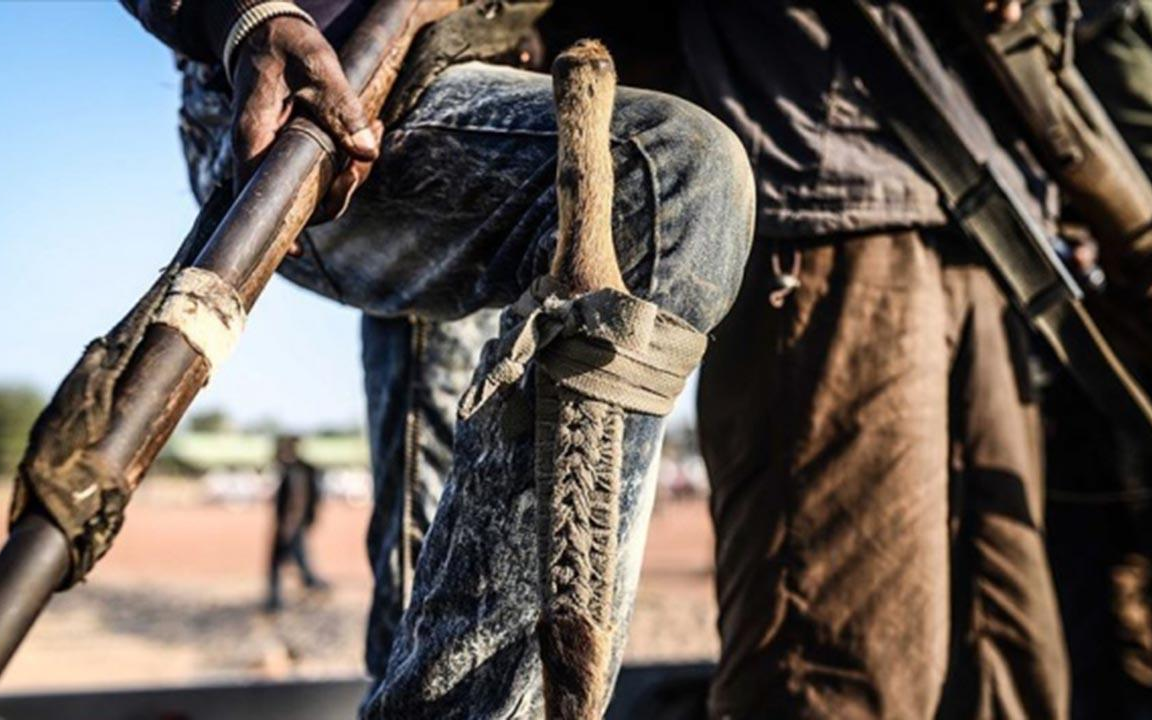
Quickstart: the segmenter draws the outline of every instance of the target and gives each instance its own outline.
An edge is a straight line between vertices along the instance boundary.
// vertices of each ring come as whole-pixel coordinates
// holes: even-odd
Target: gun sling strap
[[[1146,394],[1115,355],[1082,304],[1082,292],[1055,253],[1039,223],[996,170],[980,158],[954,125],[916,66],[905,56],[886,25],[884,11],[867,0],[839,0],[828,4],[826,17],[834,42],[847,57],[852,58],[889,125],[938,188],[943,203],[954,223],[986,254],[990,268],[1011,302],[1022,312],[1101,411],[1142,438],[1152,439],[1152,407]]]

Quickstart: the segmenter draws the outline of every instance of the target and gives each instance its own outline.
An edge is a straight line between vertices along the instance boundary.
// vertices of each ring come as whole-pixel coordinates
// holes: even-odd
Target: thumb
[[[311,85],[297,95],[302,107],[319,125],[330,133],[342,150],[354,159],[368,161],[375,160],[380,149],[377,136],[359,98],[351,88],[336,57],[332,56],[319,64]]]

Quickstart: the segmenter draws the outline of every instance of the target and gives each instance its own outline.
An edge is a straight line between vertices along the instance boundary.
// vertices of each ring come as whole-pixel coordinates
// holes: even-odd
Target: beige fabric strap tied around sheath
[[[519,381],[531,360],[537,360],[541,369],[560,387],[638,413],[667,415],[706,348],[706,336],[675,316],[646,301],[608,288],[568,300],[558,296],[554,280],[539,278],[509,310],[519,319],[514,329],[497,340],[499,361],[488,373],[476,377],[460,403],[460,418],[467,419],[495,394]]]
[[[182,334],[187,341],[208,363],[212,371],[226,360],[233,350],[246,322],[246,311],[236,290],[213,272],[190,266],[180,271],[173,282],[153,322],[173,328]]]

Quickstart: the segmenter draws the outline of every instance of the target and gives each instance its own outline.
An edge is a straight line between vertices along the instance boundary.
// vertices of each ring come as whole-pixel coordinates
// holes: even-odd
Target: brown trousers
[[[1071,379],[1062,376],[1045,391],[1044,404],[1049,492],[1047,545],[1072,660],[1072,719],[1077,720],[1146,720],[1152,717],[1152,502],[1147,498],[1149,459],[1138,440],[1122,438],[1107,417],[1098,412]]]
[[[1011,358],[1004,300],[958,239],[908,231],[831,239],[802,245],[801,286],[779,311],[769,306],[770,245],[763,242],[752,254],[741,296],[720,329],[702,368],[699,405],[702,446],[711,479],[722,653],[709,699],[714,718],[890,718],[928,720],[936,716],[1048,718],[1066,717],[1067,664],[1041,533],[1041,483],[1034,409],[1023,402]],[[950,503],[951,466],[964,470],[954,496],[961,501]]]

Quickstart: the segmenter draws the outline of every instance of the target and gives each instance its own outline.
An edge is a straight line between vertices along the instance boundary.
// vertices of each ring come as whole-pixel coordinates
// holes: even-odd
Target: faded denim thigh
[[[428,90],[414,111],[384,136],[382,157],[342,218],[307,231],[303,258],[287,260],[280,271],[298,284],[378,316],[417,315],[440,320],[459,318],[480,308],[507,305],[548,267],[557,225],[554,190],[556,139],[551,84],[549,76],[470,62],[447,70]],[[736,138],[703,111],[683,101],[657,93],[620,88],[612,126],[616,181],[613,226],[620,264],[630,289],[703,329],[710,328],[730,305],[748,246],[709,240],[739,236],[736,227],[749,226],[752,205],[750,173]]]

